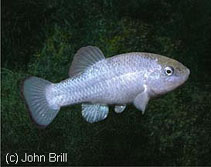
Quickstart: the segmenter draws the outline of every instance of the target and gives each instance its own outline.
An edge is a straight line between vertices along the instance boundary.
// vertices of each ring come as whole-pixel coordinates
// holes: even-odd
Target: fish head
[[[181,85],[188,79],[190,72],[190,70],[185,66],[181,63],[176,60],[163,56],[157,55],[156,56],[157,67],[150,73],[148,82],[153,93],[151,93],[155,96],[164,94],[171,91],[175,89]]]

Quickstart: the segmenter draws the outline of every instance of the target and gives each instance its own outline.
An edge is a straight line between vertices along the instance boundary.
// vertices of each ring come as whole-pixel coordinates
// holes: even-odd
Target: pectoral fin
[[[97,122],[102,120],[106,119],[109,111],[109,109],[107,105],[93,104],[82,104],[82,115],[86,121],[90,122],[91,123]]]
[[[127,105],[116,105],[114,109],[116,113],[121,113],[125,110],[126,106]]]
[[[146,91],[143,92],[137,96],[134,100],[133,104],[134,104],[136,108],[142,111],[142,114],[144,114],[146,107],[150,98]]]

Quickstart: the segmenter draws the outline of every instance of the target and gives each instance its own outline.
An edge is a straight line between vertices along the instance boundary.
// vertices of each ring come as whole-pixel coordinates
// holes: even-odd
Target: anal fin
[[[82,115],[86,121],[87,121],[91,123],[97,122],[102,120],[106,119],[109,111],[109,109],[107,105],[95,104],[82,104]]]

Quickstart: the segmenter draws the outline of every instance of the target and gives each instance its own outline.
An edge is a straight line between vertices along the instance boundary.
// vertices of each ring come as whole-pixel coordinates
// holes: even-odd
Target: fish
[[[114,111],[117,113],[122,113],[128,104],[132,104],[144,114],[148,103],[150,99],[167,93],[175,89],[184,83],[188,79],[190,72],[188,68],[178,61],[158,54],[142,52],[137,52],[125,53],[106,58],[101,50],[95,46],[87,46],[79,49],[74,56],[69,71],[69,77],[61,82],[54,83],[38,77],[33,76],[26,78],[23,82],[21,89],[22,93],[32,119],[39,127],[47,127],[54,119],[62,107],[82,103],[82,116],[87,122],[92,123],[104,120],[107,118],[109,111],[109,106],[114,106]]]

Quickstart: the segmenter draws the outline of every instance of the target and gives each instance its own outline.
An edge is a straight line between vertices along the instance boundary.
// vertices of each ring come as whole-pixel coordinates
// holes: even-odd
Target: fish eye
[[[167,68],[166,66],[164,70],[166,75],[169,76],[173,75],[174,71],[173,67],[169,66],[167,66]]]

